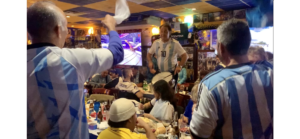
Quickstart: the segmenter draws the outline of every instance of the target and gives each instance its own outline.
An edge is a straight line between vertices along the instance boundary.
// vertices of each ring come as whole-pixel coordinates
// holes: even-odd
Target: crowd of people
[[[32,39],[32,44],[27,46],[27,138],[76,138],[85,139],[89,138],[89,133],[84,104],[83,84],[88,80],[89,84],[96,87],[109,89],[114,88],[119,89],[125,98],[119,98],[112,103],[109,112],[110,117],[108,121],[109,127],[99,134],[98,139],[111,138],[137,138],[141,139],[148,138],[152,139],[157,138],[149,127],[141,118],[137,118],[135,105],[132,100],[138,101],[143,98],[144,90],[139,89],[145,80],[149,81],[159,72],[171,72],[174,80],[180,84],[184,83],[185,77],[184,66],[188,57],[179,42],[171,38],[171,27],[168,23],[160,26],[160,38],[154,42],[147,55],[148,67],[147,76],[143,75],[136,67],[121,69],[108,69],[120,63],[124,58],[122,43],[116,30],[116,20],[108,14],[102,22],[108,29],[110,39],[108,49],[62,49],[67,33],[67,20],[62,10],[49,2],[37,2],[28,8],[27,15],[27,29]],[[214,71],[200,71],[200,75],[191,90],[191,98],[185,110],[183,118],[177,122],[189,124],[192,139],[209,138],[273,138],[273,55],[265,52],[262,47],[250,47],[251,36],[248,24],[242,20],[232,19],[222,23],[217,30],[218,43],[217,48],[219,64]],[[159,80],[153,84],[154,97],[150,102],[137,105],[140,110],[152,109],[148,112],[143,116],[158,122],[171,122],[177,108],[174,89],[166,80]],[[143,128],[147,134],[138,134],[133,131],[136,126]]]

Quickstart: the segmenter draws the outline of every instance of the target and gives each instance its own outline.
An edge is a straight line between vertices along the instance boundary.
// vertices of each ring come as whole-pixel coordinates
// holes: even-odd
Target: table
[[[143,96],[146,98],[148,98],[153,99],[154,97],[154,93],[149,91],[145,91]],[[139,89],[143,90],[142,86],[141,88],[140,86]]]
[[[90,139],[97,139],[98,135],[98,132],[100,132],[106,129],[98,129],[98,128],[94,130],[90,130],[89,128]],[[103,122],[100,123],[102,124],[99,124],[97,122],[97,127],[104,127],[105,125],[106,123],[107,125],[107,121]],[[92,118],[88,119],[92,121],[93,122],[88,122],[88,124],[91,123],[96,123],[95,118],[90,117]]]

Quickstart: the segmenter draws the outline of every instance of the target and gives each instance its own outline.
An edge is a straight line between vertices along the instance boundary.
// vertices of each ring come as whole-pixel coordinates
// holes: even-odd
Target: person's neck
[[[126,82],[130,82],[130,77],[128,77],[123,80]]]
[[[163,43],[165,43],[169,41],[169,38],[165,39],[161,39]]]
[[[248,63],[249,61],[249,60],[247,56],[248,55],[243,55],[241,56],[232,56],[230,60],[229,59],[229,63],[225,66],[239,65],[237,64]]]
[[[56,46],[59,46],[57,42],[56,41],[46,40],[32,39],[32,44],[43,43],[50,43]]]

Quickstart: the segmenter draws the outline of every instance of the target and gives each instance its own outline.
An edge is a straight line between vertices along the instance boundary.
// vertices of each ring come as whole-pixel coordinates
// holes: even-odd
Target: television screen
[[[139,32],[135,33],[125,33],[119,34],[119,36],[121,39],[124,51],[124,60],[118,65],[125,65],[138,66],[142,66],[142,59],[141,40],[141,33]],[[101,35],[101,44],[102,48],[108,48],[109,42],[109,36],[107,35]]]
[[[273,53],[273,27],[266,27],[262,28],[250,28],[251,38],[252,38],[251,43],[250,47],[251,46],[254,47],[259,46],[264,48],[266,52],[267,51],[268,51],[272,53]]]

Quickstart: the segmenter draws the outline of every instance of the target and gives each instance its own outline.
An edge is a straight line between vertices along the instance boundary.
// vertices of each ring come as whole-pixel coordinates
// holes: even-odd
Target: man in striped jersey
[[[217,32],[218,44],[217,49],[221,62],[227,65],[226,68],[216,71],[206,76],[199,84],[198,93],[201,93],[200,97],[194,111],[191,122],[190,127],[191,132],[194,139],[214,137],[212,138],[235,139],[259,139],[261,138],[268,139],[272,138],[273,134],[273,66],[269,63],[265,61],[258,64],[253,64],[248,61],[247,52],[250,45],[251,37],[248,25],[243,21],[235,19],[232,19],[219,26]]]
[[[175,79],[175,84],[177,84],[178,77],[178,73],[180,72],[182,68],[185,64],[187,60],[188,56],[186,52],[183,48],[179,42],[171,38],[171,33],[172,29],[170,25],[168,24],[164,24],[160,26],[160,39],[154,41],[147,55],[147,59],[149,63],[148,65],[151,71],[151,69],[153,69],[152,57],[154,53],[157,55],[157,62],[159,70],[159,72],[171,72],[173,75],[173,79]],[[177,58],[180,56],[181,60],[178,66],[177,64]]]
[[[37,2],[28,8],[27,15],[27,29],[32,39],[32,45],[27,45],[27,138],[32,139],[41,138],[88,139],[89,135],[86,115],[85,110],[83,90],[85,81],[94,74],[101,72],[117,64],[123,60],[124,54],[122,43],[117,32],[115,30],[115,19],[107,14],[103,22],[108,27],[110,39],[109,49],[69,49],[63,48],[67,34],[67,21],[63,11],[51,3],[47,2]]]

